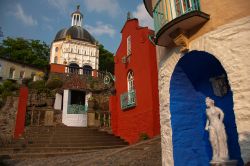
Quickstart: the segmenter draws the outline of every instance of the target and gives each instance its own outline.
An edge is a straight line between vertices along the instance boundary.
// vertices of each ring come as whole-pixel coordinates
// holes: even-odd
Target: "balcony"
[[[152,14],[154,19],[154,23],[156,36],[156,44],[158,45],[167,47],[172,45],[176,42],[174,42],[175,38],[181,34],[183,34],[188,38],[194,34],[199,28],[203,24],[207,21],[209,20],[209,15],[201,11],[200,5],[200,1],[198,0],[159,0],[155,3]]]
[[[136,105],[136,94],[134,89],[133,91],[132,91],[125,93],[121,94],[120,98],[121,104],[121,108],[122,110],[127,109],[133,107],[137,106]]]
[[[104,78],[107,74],[107,72],[101,71],[94,69],[85,69],[82,67],[74,67],[66,65],[51,63],[50,66],[50,72],[53,73],[58,73],[70,75],[70,74],[74,74],[81,75],[85,77],[97,77],[101,79],[105,79]]]

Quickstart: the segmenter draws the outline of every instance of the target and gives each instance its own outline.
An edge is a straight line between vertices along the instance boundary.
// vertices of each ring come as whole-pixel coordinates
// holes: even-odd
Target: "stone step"
[[[49,152],[68,152],[75,151],[92,150],[104,149],[111,148],[118,148],[127,146],[125,145],[104,145],[102,146],[89,146],[71,147],[36,147],[14,148],[6,147],[1,149],[0,151],[0,155],[6,154],[9,153],[9,154],[16,153],[24,153],[32,152],[36,153]]]
[[[56,156],[71,155],[81,154],[94,152],[99,150],[102,149],[106,149],[121,148],[126,146],[124,145],[115,145],[113,146],[105,146],[87,147],[67,147],[63,148],[59,147],[55,148],[44,148],[30,149],[26,149],[26,151],[21,150],[19,151],[15,150],[17,151],[14,152],[10,150],[5,152],[0,152],[0,156],[7,156],[10,158],[15,159],[34,158],[44,158]]]
[[[36,139],[32,139],[30,138],[26,140],[26,143],[30,143],[45,142],[87,142],[102,141],[120,141],[120,139],[118,138],[111,138],[113,137],[109,138],[108,137],[104,138],[102,137],[88,138],[81,138],[77,137],[75,138],[66,138],[54,139],[56,138],[50,139],[39,139],[41,138]],[[16,143],[19,144],[19,142]],[[22,141],[21,143],[23,143]]]
[[[106,133],[98,133],[94,134],[63,134],[57,135],[59,134],[43,135],[25,135],[24,138],[45,138],[43,139],[50,138],[65,138],[80,137],[84,137],[82,138],[86,137],[84,138],[89,137],[113,137],[113,135]]]
[[[86,137],[84,138],[89,137],[113,137],[109,135],[111,134],[64,134],[56,135],[52,134],[50,135],[28,135],[24,136],[25,139],[30,138],[44,138],[42,139],[51,138],[66,138],[81,137],[83,138]]]
[[[43,133],[25,133],[25,136],[32,136],[36,135],[41,136],[49,136],[53,134],[54,135],[74,135],[72,134],[77,135],[104,135],[108,133],[102,132],[94,131],[92,132],[70,132],[72,133],[68,132],[59,132]]]
[[[83,141],[85,140],[81,141],[67,140],[56,141],[58,140],[47,140],[31,141],[29,140],[27,144],[24,145],[30,146],[28,145],[41,144],[64,144],[68,143],[75,144],[79,144],[83,143],[86,144],[90,144],[98,142],[102,142],[106,144],[111,143],[109,142],[113,142],[117,143],[118,142],[123,143],[124,141],[117,139],[109,139],[103,140],[100,139],[96,140],[89,140]],[[14,145],[15,146],[19,144],[14,144],[10,146],[13,146]],[[23,145],[25,144],[20,144]]]
[[[54,126],[56,127],[52,126],[30,126],[25,128],[27,129],[25,130],[32,130],[34,131],[38,129],[41,130],[96,130],[99,128],[91,127],[93,128],[85,127],[78,127],[62,126]]]
[[[93,140],[95,141],[78,142],[69,142],[71,141],[65,142],[37,142],[25,144],[10,144],[3,147],[4,148],[17,148],[34,147],[66,147],[73,146],[71,147],[84,146],[94,146],[117,145],[128,145],[128,143],[123,141],[124,140],[108,140],[104,141],[100,140],[97,141]]]
[[[42,156],[50,156],[57,155],[57,153],[63,154],[83,152],[83,151],[100,149],[109,148],[123,147],[128,145],[128,143],[118,137],[108,133],[100,131],[96,128],[70,127],[39,127],[35,126],[37,127],[32,127],[26,128],[24,136],[18,140],[13,141],[13,143],[0,148],[0,154],[4,155],[9,154],[16,158],[21,158],[25,156],[32,156],[33,153],[35,158],[38,153],[45,154]]]
[[[115,145],[127,145],[127,143],[123,142],[117,142],[111,141],[113,142],[90,142],[92,143],[88,142],[84,143],[85,142],[77,143],[70,142],[64,143],[43,143],[29,144],[25,146],[27,147],[76,147],[80,146],[78,147],[85,146],[101,146],[110,145],[108,146]]]
[[[0,152],[0,159],[2,155],[3,156],[14,159],[15,158],[39,158],[48,157],[59,156],[64,154],[66,155],[70,155],[84,153],[89,153],[97,151],[103,149],[107,149],[122,148],[126,146],[127,145],[114,145],[112,146],[106,146],[84,147],[67,147],[63,148],[59,147],[55,147],[51,148],[52,147],[46,148],[36,148],[18,149],[10,149]]]

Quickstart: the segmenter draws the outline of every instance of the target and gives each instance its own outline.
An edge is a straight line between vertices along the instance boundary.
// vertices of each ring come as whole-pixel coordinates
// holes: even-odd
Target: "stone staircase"
[[[76,154],[97,151],[101,149],[118,148],[128,145],[128,143],[118,137],[108,133],[99,131],[95,128],[72,127],[62,126],[58,126],[54,127],[32,127],[26,128],[26,131],[23,137],[18,140],[13,141],[11,144],[4,145],[3,147],[0,147],[0,155],[3,158],[19,158],[48,157],[62,155]]]

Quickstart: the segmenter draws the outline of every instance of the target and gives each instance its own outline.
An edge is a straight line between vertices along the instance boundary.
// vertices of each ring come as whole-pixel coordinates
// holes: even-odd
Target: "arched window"
[[[88,65],[84,65],[83,68],[83,74],[87,75],[91,75],[92,71],[92,67]]]
[[[9,74],[9,78],[14,79],[15,73],[15,69],[16,68],[12,67],[11,66]]]
[[[127,76],[127,82],[128,92],[134,91],[134,75],[133,71],[129,71],[128,75]]]
[[[55,50],[55,52],[58,52],[58,47],[56,47]]]
[[[79,65],[75,63],[71,63],[69,66],[69,72],[72,73],[79,74]]]
[[[56,55],[54,58],[54,63],[56,63],[57,65],[58,61],[58,57]]]

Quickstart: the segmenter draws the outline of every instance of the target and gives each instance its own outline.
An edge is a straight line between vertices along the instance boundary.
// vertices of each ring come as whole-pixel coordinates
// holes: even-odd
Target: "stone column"
[[[95,112],[93,108],[94,104],[94,101],[90,100],[88,102],[87,120],[87,126],[90,127],[95,127]]]

